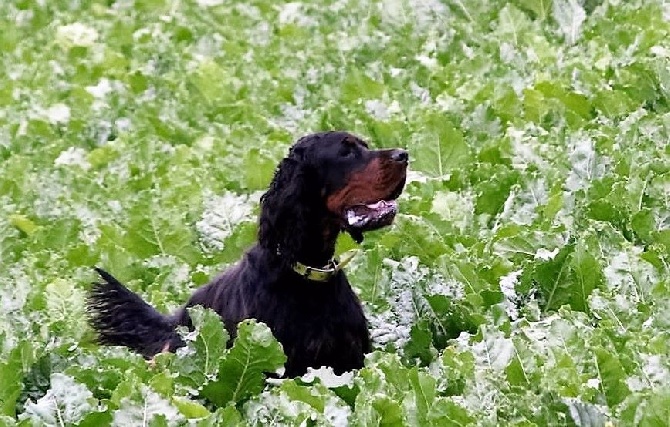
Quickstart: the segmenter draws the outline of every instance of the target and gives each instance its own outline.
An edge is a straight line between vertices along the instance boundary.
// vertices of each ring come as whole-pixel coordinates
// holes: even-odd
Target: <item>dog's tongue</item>
[[[364,205],[359,205],[349,208],[346,212],[346,216],[347,222],[350,227],[372,229],[384,226],[391,223],[397,212],[397,202],[381,200],[375,203]]]

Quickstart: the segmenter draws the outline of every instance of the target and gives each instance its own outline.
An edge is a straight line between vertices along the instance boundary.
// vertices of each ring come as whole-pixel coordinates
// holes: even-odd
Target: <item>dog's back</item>
[[[370,339],[363,311],[343,272],[327,283],[314,283],[281,270],[280,266],[272,267],[263,248],[255,245],[239,263],[196,291],[185,306],[170,316],[161,314],[104,270],[96,269],[104,281],[95,285],[89,297],[89,309],[92,324],[102,344],[125,346],[149,359],[160,351],[173,351],[184,344],[175,329],[180,325],[192,327],[186,308],[197,305],[212,309],[220,315],[232,339],[236,336],[237,322],[251,317],[267,324],[283,347],[288,359],[285,375],[291,377],[305,373],[308,367],[330,366],[338,373],[362,367],[364,354],[370,350]],[[258,274],[259,268],[263,270],[263,275]]]

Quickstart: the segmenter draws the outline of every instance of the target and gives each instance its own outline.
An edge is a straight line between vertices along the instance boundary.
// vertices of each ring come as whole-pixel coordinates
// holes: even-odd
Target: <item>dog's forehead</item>
[[[313,148],[321,149],[330,146],[338,145],[344,142],[359,143],[367,146],[367,143],[360,138],[347,132],[335,131],[323,132],[311,134],[300,138],[293,147],[293,150],[297,149],[302,150]]]

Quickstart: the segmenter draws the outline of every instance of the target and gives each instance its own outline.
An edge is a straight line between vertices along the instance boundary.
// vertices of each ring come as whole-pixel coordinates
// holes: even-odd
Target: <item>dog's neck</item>
[[[330,264],[333,259],[335,252],[336,241],[340,231],[340,226],[329,218],[322,218],[321,220],[311,221],[311,224],[305,224],[303,227],[304,237],[299,243],[299,247],[294,249],[293,259],[289,260],[290,263],[298,262],[308,266],[319,268]]]

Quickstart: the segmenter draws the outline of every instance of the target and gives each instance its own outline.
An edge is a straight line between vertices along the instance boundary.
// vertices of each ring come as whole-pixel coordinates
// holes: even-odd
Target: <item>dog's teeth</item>
[[[353,225],[359,222],[364,217],[355,214],[355,212],[351,210],[347,211],[347,221],[349,225]]]

